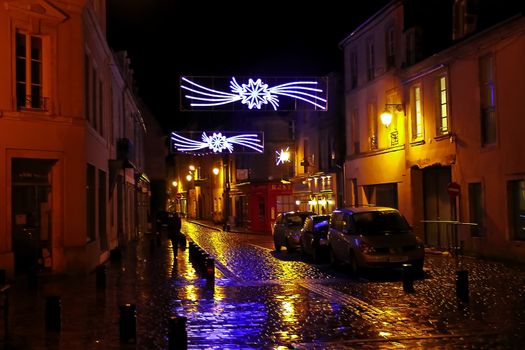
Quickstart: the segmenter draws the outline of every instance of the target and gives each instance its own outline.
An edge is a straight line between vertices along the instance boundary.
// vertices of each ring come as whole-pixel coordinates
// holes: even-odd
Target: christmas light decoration
[[[255,108],[260,110],[262,106],[270,104],[276,111],[279,106],[279,96],[285,96],[306,102],[322,110],[326,110],[326,99],[319,97],[318,94],[323,93],[322,89],[312,87],[319,83],[315,81],[299,81],[286,83],[271,87],[260,79],[249,79],[247,84],[239,84],[233,76],[230,81],[230,93],[209,88],[199,84],[185,77],[182,77],[181,88],[192,93],[183,96],[192,101],[191,106],[218,106],[240,101],[242,104],[247,105],[250,110]]]

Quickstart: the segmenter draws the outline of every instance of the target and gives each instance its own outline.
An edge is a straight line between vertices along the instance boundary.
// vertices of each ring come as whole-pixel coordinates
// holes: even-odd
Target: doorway
[[[13,231],[12,229],[12,238],[15,268],[15,274],[24,273],[36,268],[51,268],[52,248],[52,222],[51,218],[52,208],[52,187],[50,179],[50,172],[55,160],[44,159],[12,158],[12,194],[11,199]]]
[[[452,217],[451,212],[450,197],[447,191],[447,187],[451,180],[451,166],[434,166],[423,169],[423,184],[424,206],[424,221],[450,221]],[[450,233],[451,225],[446,223],[425,223],[425,243],[439,248],[444,248],[451,242],[447,242]]]

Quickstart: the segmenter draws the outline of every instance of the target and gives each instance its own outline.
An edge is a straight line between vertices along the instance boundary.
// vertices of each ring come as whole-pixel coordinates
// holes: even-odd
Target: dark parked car
[[[302,229],[300,238],[302,251],[302,253],[310,257],[316,262],[320,261],[322,258],[327,257],[329,252],[328,247],[327,234],[328,232],[330,216],[328,215],[311,215],[306,218]]]
[[[272,229],[273,233],[274,246],[277,251],[280,251],[282,246],[286,246],[288,251],[292,251],[298,249],[300,246],[300,232],[304,224],[305,218],[316,213],[305,211],[290,211],[278,214]]]
[[[328,239],[330,250],[330,259],[332,263],[344,263],[349,265],[352,273],[357,274],[364,269],[375,268],[400,267],[404,264],[411,264],[417,274],[422,272],[424,260],[424,245],[414,233],[405,218],[397,209],[385,207],[375,207],[365,206],[352,208],[337,209],[331,215]]]

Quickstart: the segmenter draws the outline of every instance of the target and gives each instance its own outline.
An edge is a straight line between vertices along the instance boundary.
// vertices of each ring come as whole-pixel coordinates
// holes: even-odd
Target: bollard
[[[96,268],[96,287],[102,289],[106,287],[106,266],[104,265],[98,265]]]
[[[161,246],[161,236],[160,232],[156,232],[155,234],[156,240],[156,244],[157,246]]]
[[[125,304],[120,306],[120,320],[119,324],[120,334],[120,341],[127,343],[136,343],[136,308],[135,304]]]
[[[110,250],[110,260],[116,262],[122,261],[121,260],[122,256],[122,252],[120,248],[119,247],[113,248],[115,249]]]
[[[457,296],[460,301],[467,302],[469,299],[468,275],[468,270],[459,270],[455,272],[457,273],[456,287],[456,292]]]
[[[413,269],[412,264],[403,264],[402,269],[403,286],[403,290],[407,293],[412,293],[414,292],[413,281]]]
[[[215,270],[214,259],[211,257],[207,257],[205,260],[205,269],[206,275],[208,278],[212,278],[216,277],[214,275]]]
[[[5,285],[7,281],[6,277],[7,275],[6,270],[4,269],[0,269],[0,285]]]
[[[47,331],[61,331],[61,300],[59,296],[46,296],[45,313],[45,327]]]
[[[168,341],[169,350],[187,350],[187,337],[186,324],[187,318],[179,316],[171,316],[169,320]]]
[[[186,237],[185,235],[181,233],[179,237],[179,246],[184,249],[186,248]]]

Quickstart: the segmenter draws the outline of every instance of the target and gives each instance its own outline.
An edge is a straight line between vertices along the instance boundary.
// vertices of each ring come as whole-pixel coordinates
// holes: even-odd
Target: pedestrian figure
[[[169,219],[168,222],[168,237],[172,244],[172,248],[175,256],[177,253],[177,245],[179,238],[181,234],[181,224],[182,226],[181,219],[176,211]]]

